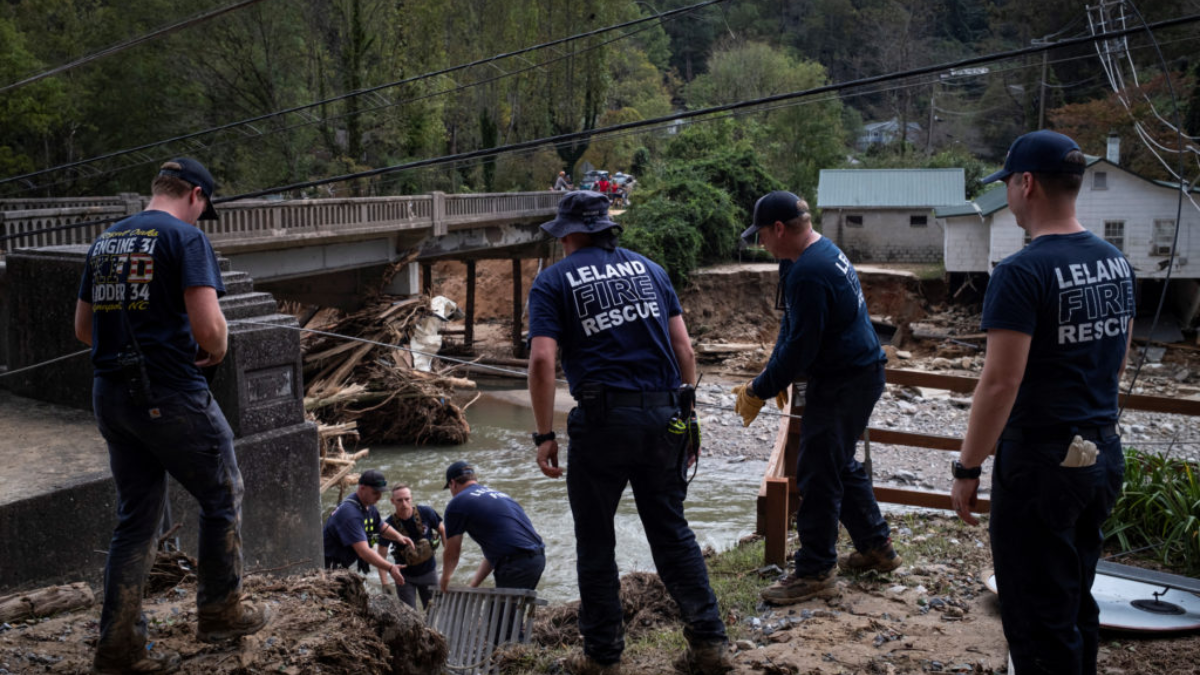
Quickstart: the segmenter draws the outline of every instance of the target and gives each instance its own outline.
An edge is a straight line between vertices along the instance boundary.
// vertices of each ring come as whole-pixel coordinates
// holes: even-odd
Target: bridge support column
[[[432,264],[428,262],[421,263],[422,273],[422,287],[421,289],[424,294],[429,295],[432,293]]]
[[[475,310],[476,270],[476,260],[466,260],[466,303],[465,316],[464,347],[469,350],[473,350]]]
[[[512,318],[511,335],[514,358],[525,358],[525,346],[522,340],[523,316],[523,294],[522,261],[519,257],[512,260],[513,295],[512,302]]]

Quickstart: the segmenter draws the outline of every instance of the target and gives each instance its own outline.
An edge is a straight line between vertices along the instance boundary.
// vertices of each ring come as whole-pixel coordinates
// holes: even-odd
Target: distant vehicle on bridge
[[[585,190],[596,190],[596,184],[602,180],[608,180],[610,175],[608,171],[600,170],[592,170],[585,173],[581,182],[578,188]]]

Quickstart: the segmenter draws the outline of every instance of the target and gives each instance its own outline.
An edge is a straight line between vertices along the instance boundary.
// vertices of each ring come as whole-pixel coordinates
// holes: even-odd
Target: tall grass
[[[1115,540],[1123,552],[1147,547],[1164,566],[1191,576],[1200,575],[1200,481],[1196,464],[1182,460],[1143,452],[1129,447],[1125,452],[1126,468],[1124,487],[1111,515],[1103,529],[1107,537]]]

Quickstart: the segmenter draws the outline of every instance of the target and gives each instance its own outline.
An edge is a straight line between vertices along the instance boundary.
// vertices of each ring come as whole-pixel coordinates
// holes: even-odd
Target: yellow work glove
[[[785,389],[779,392],[775,397],[775,402],[779,410],[786,412],[788,412],[788,395],[786,387]]]
[[[733,387],[732,391],[737,397],[735,403],[735,411],[743,418],[743,427],[748,427],[750,423],[754,421],[765,403],[763,399],[758,398],[753,392],[750,383]]]

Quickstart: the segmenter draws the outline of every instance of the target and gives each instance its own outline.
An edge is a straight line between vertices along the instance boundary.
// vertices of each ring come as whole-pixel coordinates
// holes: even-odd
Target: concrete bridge
[[[417,262],[394,277],[389,290],[400,295],[419,291],[418,265],[440,259],[474,260],[488,258],[520,259],[547,256],[550,244],[537,226],[554,216],[562,192],[543,191],[516,193],[458,194],[437,193],[407,196],[293,200],[245,200],[219,206],[220,220],[200,222],[216,250],[230,261],[235,270],[250,274],[257,287],[281,298],[329,306],[351,307],[364,290],[376,286],[389,266],[407,260]],[[22,248],[88,244],[108,225],[97,225],[39,233],[43,229],[138,213],[149,199],[132,193],[108,197],[17,200],[0,200],[0,234],[17,236],[0,243],[0,253]]]

